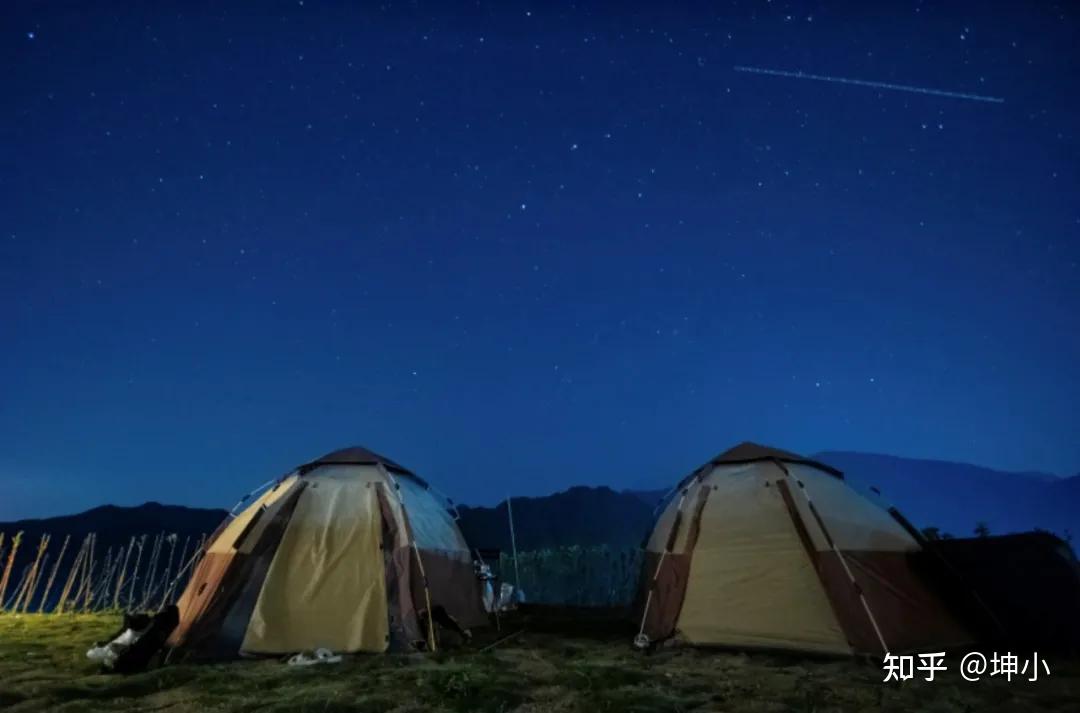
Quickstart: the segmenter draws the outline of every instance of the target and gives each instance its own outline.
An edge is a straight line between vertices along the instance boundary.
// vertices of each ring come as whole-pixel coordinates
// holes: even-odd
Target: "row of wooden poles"
[[[182,579],[189,574],[203,554],[205,535],[199,538],[189,556],[192,537],[186,536],[177,556],[178,535],[162,533],[155,535],[132,536],[127,546],[120,546],[115,553],[110,546],[101,557],[95,532],[84,537],[69,566],[56,602],[49,611],[53,613],[113,610],[144,611],[174,603]],[[23,567],[18,583],[8,593],[12,573],[24,533],[16,533],[5,547],[5,533],[0,533],[0,612],[19,613],[45,613],[71,542],[71,536],[67,534],[50,569],[51,554],[48,550],[52,540],[50,533],[41,535],[33,561]]]

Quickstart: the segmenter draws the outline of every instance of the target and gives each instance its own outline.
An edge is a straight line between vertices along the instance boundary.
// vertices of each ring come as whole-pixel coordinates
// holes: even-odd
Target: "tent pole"
[[[839,560],[852,586],[856,592],[884,653],[888,653],[889,649],[884,639],[876,619],[872,612],[862,589],[858,584],[845,558],[828,531],[822,518],[818,512],[805,487],[801,482],[793,477],[789,471],[779,460],[773,459],[774,463],[778,466],[788,479],[793,480],[806,501],[807,505],[827,543]]]

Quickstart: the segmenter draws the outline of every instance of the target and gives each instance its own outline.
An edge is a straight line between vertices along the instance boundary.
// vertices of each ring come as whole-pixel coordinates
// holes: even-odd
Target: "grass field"
[[[100,674],[84,656],[89,644],[118,628],[118,618],[110,615],[17,616],[0,614],[0,709],[14,711],[396,711],[486,711],[618,713],[649,711],[941,711],[1080,711],[1080,664],[1050,659],[1051,675],[1033,683],[1023,679],[964,682],[955,669],[959,658],[947,660],[951,670],[933,682],[881,683],[883,672],[877,662],[814,660],[775,655],[669,650],[646,656],[630,649],[625,631],[573,621],[541,621],[535,615],[504,622],[502,634],[521,632],[484,653],[476,649],[497,639],[493,631],[469,649],[425,655],[354,656],[339,664],[296,669],[273,660],[243,661],[211,665],[174,665],[127,677]]]

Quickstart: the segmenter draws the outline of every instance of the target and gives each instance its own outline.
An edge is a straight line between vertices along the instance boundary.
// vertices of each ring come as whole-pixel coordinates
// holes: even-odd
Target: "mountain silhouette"
[[[957,536],[971,535],[977,523],[984,522],[993,535],[1044,529],[1066,538],[1080,531],[1080,474],[1066,479],[1040,473],[1005,472],[967,464],[842,451],[826,451],[813,457],[844,471],[846,480],[857,490],[883,506],[896,505],[917,528],[934,527]],[[523,551],[575,545],[584,546],[638,547],[650,530],[656,507],[671,484],[657,483],[667,487],[650,490],[616,491],[609,487],[578,486],[548,496],[512,498],[517,549]],[[178,539],[191,538],[193,544],[204,534],[210,534],[227,515],[226,510],[183,507],[150,502],[135,507],[101,506],[75,515],[0,523],[0,532],[7,533],[6,551],[15,532],[25,531],[14,573],[31,560],[41,533],[53,535],[49,551],[55,553],[66,534],[71,536],[74,549],[88,531],[97,533],[97,552],[128,545],[131,536],[177,533]],[[459,525],[472,548],[511,550],[511,541],[506,501],[492,507],[459,506]]]
[[[1064,479],[1043,473],[1031,472],[1008,472],[962,463],[904,458],[878,454],[840,451],[827,451],[812,456],[841,470],[849,484],[884,506],[894,505],[913,523],[920,528],[933,526],[957,536],[971,535],[977,523],[984,522],[994,535],[1044,529],[1066,538],[1073,533],[1080,533],[1080,475]]]

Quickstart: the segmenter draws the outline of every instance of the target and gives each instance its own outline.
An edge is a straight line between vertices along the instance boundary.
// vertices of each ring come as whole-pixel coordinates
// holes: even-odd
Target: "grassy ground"
[[[1022,679],[964,682],[957,673],[958,657],[945,662],[953,669],[932,683],[882,684],[882,668],[875,662],[813,660],[775,655],[669,650],[646,656],[631,650],[626,632],[575,622],[540,622],[535,618],[505,621],[502,634],[522,632],[485,652],[476,650],[496,637],[494,633],[470,649],[433,655],[355,656],[340,664],[297,669],[272,660],[234,662],[214,665],[174,665],[126,677],[100,674],[84,655],[90,644],[117,629],[118,618],[106,615],[18,616],[0,614],[0,708],[12,711],[332,711],[476,711],[627,713],[650,711],[881,711],[1080,711],[1080,664],[1050,659],[1051,676],[1033,683]]]

